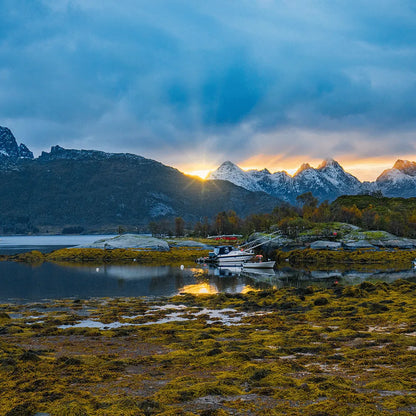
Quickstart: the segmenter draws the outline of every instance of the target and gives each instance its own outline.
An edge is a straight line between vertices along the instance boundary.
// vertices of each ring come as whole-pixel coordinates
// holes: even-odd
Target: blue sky
[[[301,0],[283,1],[261,0],[187,0],[117,1],[101,0],[3,0],[0,15],[0,125],[10,127],[17,137],[37,153],[56,144],[73,148],[90,148],[137,153],[189,171],[210,168],[228,159],[247,167],[294,168],[301,162],[333,157],[345,165],[372,168],[391,164],[396,157],[413,158],[416,154],[416,3],[411,0],[345,1]]]

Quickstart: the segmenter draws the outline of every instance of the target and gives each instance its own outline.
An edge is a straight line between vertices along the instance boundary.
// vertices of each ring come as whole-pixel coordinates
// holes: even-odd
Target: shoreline
[[[36,250],[10,255],[0,255],[0,261],[14,261],[35,264],[46,262],[82,264],[132,264],[161,265],[194,264],[198,258],[207,256],[209,251],[205,249],[196,249],[192,247],[171,247],[169,251],[161,251],[141,249],[129,249],[71,248],[59,249],[46,254]],[[416,250],[380,250],[376,251],[362,250],[339,250],[335,251],[331,250],[298,249],[298,250],[285,251],[277,250],[269,257],[276,262],[276,267],[305,267],[306,269],[336,267],[344,268],[354,265],[360,268],[370,267],[393,268],[412,268],[412,262],[416,257]]]

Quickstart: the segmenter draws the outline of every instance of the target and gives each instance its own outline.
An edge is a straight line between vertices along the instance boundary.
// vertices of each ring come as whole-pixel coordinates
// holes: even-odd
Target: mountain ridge
[[[217,181],[207,182],[184,174],[175,168],[167,166],[157,161],[126,153],[107,153],[98,151],[67,149],[53,145],[50,152],[44,152],[37,158],[24,158],[9,154],[0,160],[0,233],[9,234],[24,234],[32,232],[59,233],[66,227],[82,228],[87,232],[114,232],[120,224],[129,231],[147,230],[149,221],[182,217],[189,225],[206,218],[212,219],[218,212],[234,210],[238,216],[244,217],[252,213],[269,212],[282,201],[263,192],[252,192],[227,181]],[[0,141],[0,150],[5,149],[5,143]]]
[[[292,177],[284,170],[271,173],[266,169],[244,171],[237,165],[229,161],[224,163],[208,175],[207,180],[218,179],[227,180],[247,189],[266,192],[290,203],[296,203],[296,197],[305,192],[311,191],[320,201],[327,200],[331,201],[342,195],[353,195],[364,193],[380,191],[386,196],[403,197],[416,197],[416,162],[398,159],[393,166],[380,174],[374,182],[362,181],[345,171],[339,163],[333,159],[326,159],[315,168],[308,163],[303,163]]]
[[[342,195],[351,195],[381,191],[385,196],[400,197],[416,197],[416,162],[398,159],[391,169],[384,170],[374,182],[362,182],[354,176],[344,170],[340,164],[333,159],[329,158],[324,160],[315,168],[308,163],[303,163],[292,177],[285,171],[271,172],[267,169],[258,170],[254,169],[245,171],[229,160],[220,165],[215,171],[211,172],[207,179],[226,181],[245,190],[256,193],[261,192],[273,197],[276,201],[284,201],[295,204],[297,196],[306,192],[312,192],[320,201],[327,200],[331,201]],[[23,144],[19,145],[9,128],[0,126],[0,171],[22,171],[29,169],[28,165],[38,166],[46,164],[70,163],[75,170],[84,163],[89,162],[101,163],[107,161],[109,165],[125,162],[130,166],[146,164],[153,169],[157,166],[166,168],[166,174],[183,173],[175,168],[164,165],[157,161],[129,153],[109,153],[97,150],[90,150],[66,149],[58,145],[51,147],[50,152],[43,151],[39,157],[34,158],[32,152]],[[175,215],[178,211],[162,202],[154,201],[154,205],[148,212],[150,218],[161,216]]]

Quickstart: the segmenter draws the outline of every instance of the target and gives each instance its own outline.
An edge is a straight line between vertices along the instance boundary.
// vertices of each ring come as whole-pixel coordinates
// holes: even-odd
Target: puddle
[[[242,319],[247,317],[267,314],[264,311],[248,313],[244,312],[239,312],[234,309],[226,308],[218,310],[204,308],[197,312],[185,312],[186,306],[182,305],[165,305],[160,307],[155,307],[141,315],[127,316],[123,316],[123,319],[152,318],[152,313],[165,309],[165,310],[176,309],[180,311],[170,313],[163,317],[154,321],[149,321],[144,323],[124,322],[117,321],[110,323],[103,323],[99,321],[91,319],[86,319],[76,324],[60,325],[58,329],[79,328],[91,328],[103,330],[112,329],[128,326],[137,326],[154,325],[175,322],[193,321],[200,317],[206,317],[206,323],[211,324],[218,323],[226,326],[237,325],[243,325]]]

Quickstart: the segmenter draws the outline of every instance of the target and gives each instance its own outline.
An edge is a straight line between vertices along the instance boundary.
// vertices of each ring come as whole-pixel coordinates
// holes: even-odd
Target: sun
[[[192,176],[197,176],[202,179],[206,179],[206,178],[211,170],[196,170],[192,171],[184,172],[186,174]]]

